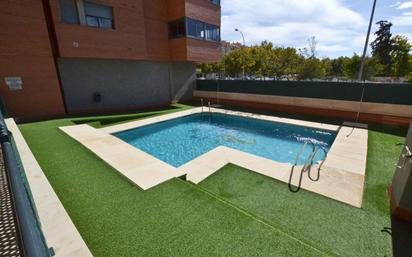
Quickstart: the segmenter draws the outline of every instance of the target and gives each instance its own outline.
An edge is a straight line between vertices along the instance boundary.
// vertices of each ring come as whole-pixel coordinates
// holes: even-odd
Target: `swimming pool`
[[[225,146],[282,163],[293,163],[303,144],[307,141],[312,141],[315,145],[323,147],[328,152],[336,136],[336,132],[287,124],[280,123],[219,113],[198,113],[187,116],[141,127],[126,131],[115,133],[113,135],[141,150],[173,166],[178,167],[215,148],[219,146]],[[308,146],[298,164],[304,164],[311,151]],[[319,161],[325,158],[324,153],[320,150],[313,161]]]

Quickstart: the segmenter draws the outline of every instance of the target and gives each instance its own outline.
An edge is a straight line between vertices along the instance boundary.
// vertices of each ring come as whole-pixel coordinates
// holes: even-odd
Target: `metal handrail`
[[[15,207],[17,226],[19,236],[20,244],[22,248],[23,256],[28,257],[48,257],[52,256],[52,250],[48,248],[41,230],[34,204],[30,198],[30,189],[27,183],[24,182],[24,174],[22,174],[21,167],[18,162],[18,153],[15,152],[12,136],[9,132],[4,121],[2,114],[0,110],[0,139],[6,171],[6,174],[10,183],[10,190],[13,203]]]
[[[312,145],[312,153],[314,152],[316,147],[314,143],[311,141],[306,141],[302,147],[300,151],[296,157],[295,162],[294,166],[295,165],[296,166],[300,158],[300,157],[303,153],[306,148],[307,145],[310,144]]]
[[[319,180],[320,178],[320,171],[326,159],[327,155],[327,151],[321,146],[320,146],[313,155],[311,162],[311,165],[308,170],[308,175],[309,179],[315,182]],[[311,173],[312,169],[311,168],[313,164],[313,159],[319,151],[320,150],[322,150],[324,153],[325,157],[321,162],[317,169],[317,175],[315,179],[313,177],[312,179]]]
[[[301,170],[299,178],[298,186],[294,189],[292,185],[292,180],[294,172],[294,170],[297,165],[301,155],[302,155],[308,144],[312,145],[312,151],[310,156],[309,157],[313,159],[312,154],[316,151],[316,147],[314,143],[311,141],[306,141],[297,155],[295,161],[294,165],[292,166],[290,175],[288,183],[288,187],[290,191],[296,193],[300,190],[303,177],[303,173],[305,172],[306,163],[308,162],[309,158],[306,161],[304,166]]]

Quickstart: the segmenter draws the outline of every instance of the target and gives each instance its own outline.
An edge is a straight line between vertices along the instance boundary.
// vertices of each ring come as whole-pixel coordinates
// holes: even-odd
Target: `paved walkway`
[[[19,245],[17,239],[17,233],[16,226],[14,218],[14,212],[7,180],[1,148],[0,149],[0,256],[15,257],[21,257]]]

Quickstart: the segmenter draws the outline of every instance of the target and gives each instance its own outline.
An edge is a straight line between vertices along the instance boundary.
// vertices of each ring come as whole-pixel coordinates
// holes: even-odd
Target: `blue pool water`
[[[225,146],[276,161],[286,163],[294,163],[296,157],[305,141],[310,140],[328,151],[336,136],[335,132],[272,122],[217,113],[205,114],[196,114],[146,126],[114,134],[115,136],[173,166],[178,167],[219,146]],[[310,151],[308,147],[298,164],[303,164]],[[315,158],[315,162],[324,159],[324,153],[320,151]]]

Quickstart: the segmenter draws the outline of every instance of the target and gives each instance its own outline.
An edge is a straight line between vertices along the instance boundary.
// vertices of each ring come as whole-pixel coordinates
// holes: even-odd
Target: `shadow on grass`
[[[158,115],[162,113],[167,113],[185,109],[185,108],[178,106],[171,105],[162,107],[147,109],[143,109],[138,112],[123,114],[125,113],[119,114],[101,115],[92,117],[76,118],[72,119],[71,121],[76,124],[88,124],[94,127],[102,127],[115,124],[126,122],[134,120],[146,118]]]
[[[404,137],[406,137],[408,131],[408,127],[392,125],[374,124],[369,124],[369,130],[370,130],[387,134],[389,134]]]

